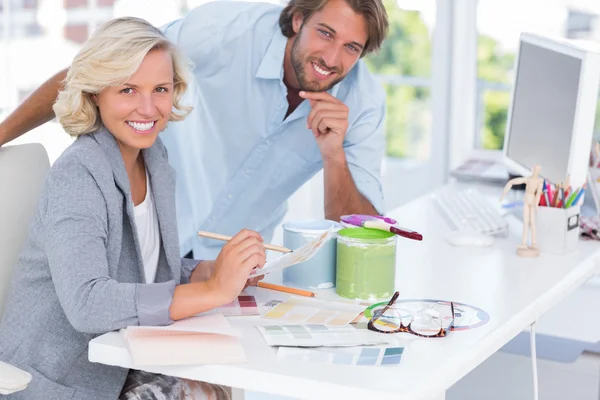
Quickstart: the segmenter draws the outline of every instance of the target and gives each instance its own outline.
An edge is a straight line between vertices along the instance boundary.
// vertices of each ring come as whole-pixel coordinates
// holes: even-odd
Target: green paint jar
[[[336,287],[336,293],[343,297],[353,299],[375,299],[388,298],[393,295],[395,287],[396,253],[396,234],[380,230],[361,228],[347,228],[340,230],[337,234]]]

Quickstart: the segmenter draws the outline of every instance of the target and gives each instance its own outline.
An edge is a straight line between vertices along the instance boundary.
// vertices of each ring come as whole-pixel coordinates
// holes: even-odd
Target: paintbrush
[[[409,239],[421,241],[423,238],[421,234],[417,232],[396,226],[395,224],[395,220],[386,217],[354,214],[352,215],[347,215],[341,216],[340,220],[345,223],[360,227],[387,231]],[[394,220],[394,223],[390,222]]]

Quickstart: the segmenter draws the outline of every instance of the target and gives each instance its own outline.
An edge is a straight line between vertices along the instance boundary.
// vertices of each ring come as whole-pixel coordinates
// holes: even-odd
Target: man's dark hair
[[[361,15],[365,18],[368,29],[368,39],[361,57],[375,51],[379,50],[388,32],[389,25],[386,10],[381,0],[344,0],[356,13]],[[293,28],[293,18],[294,14],[299,13],[302,15],[304,23],[315,13],[321,11],[325,6],[329,0],[290,0],[288,4],[283,10],[279,19],[279,24],[283,35],[289,38],[295,35]]]

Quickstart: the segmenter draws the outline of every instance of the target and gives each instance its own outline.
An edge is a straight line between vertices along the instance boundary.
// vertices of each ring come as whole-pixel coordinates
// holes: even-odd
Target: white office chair
[[[16,263],[27,232],[28,227],[39,198],[40,192],[49,168],[49,160],[44,147],[39,143],[0,147],[0,318],[2,315],[13,269]],[[25,389],[31,380],[30,374],[6,363],[0,362],[0,394],[8,394]]]

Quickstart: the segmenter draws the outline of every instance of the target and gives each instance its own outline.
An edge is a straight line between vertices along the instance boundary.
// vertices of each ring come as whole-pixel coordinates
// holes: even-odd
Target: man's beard
[[[332,68],[327,66],[323,59],[313,59],[311,60],[305,59],[299,47],[299,39],[302,32],[302,28],[294,40],[291,52],[291,62],[301,91],[314,92],[322,92],[330,90],[334,86],[345,78],[345,75],[338,75],[339,77],[330,84],[325,86],[321,85],[317,82],[312,82],[307,79],[305,71],[305,66],[307,61],[313,62],[322,68],[333,73],[340,73],[340,70],[337,66]]]

